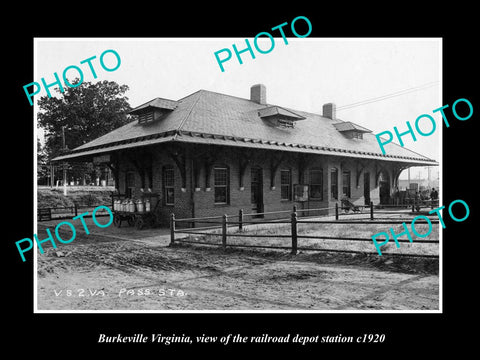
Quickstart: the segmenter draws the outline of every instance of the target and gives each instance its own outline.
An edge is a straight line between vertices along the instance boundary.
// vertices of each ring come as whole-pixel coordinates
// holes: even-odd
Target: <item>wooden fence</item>
[[[91,213],[96,207],[101,206],[107,206],[110,208],[113,206],[109,203],[104,203],[93,205],[86,205],[76,203],[72,206],[41,207],[37,209],[37,221],[46,221],[58,219],[65,219],[74,217],[88,210],[89,214],[84,217],[91,217]],[[108,215],[108,212],[102,209],[100,209],[96,212],[96,216]]]
[[[343,213],[344,209],[336,204],[334,208],[306,209],[297,209],[294,205],[293,210],[247,214],[241,209],[237,215],[228,215],[205,217],[176,219],[174,214],[171,214],[170,223],[170,242],[172,246],[175,242],[219,246],[224,249],[228,247],[265,248],[290,250],[291,254],[295,254],[299,251],[320,251],[369,254],[379,254],[375,252],[371,252],[351,250],[312,248],[298,246],[298,239],[305,239],[372,242],[372,238],[317,235],[307,235],[299,233],[298,224],[307,224],[400,224],[409,222],[420,213],[413,210],[409,211],[410,206],[383,206],[379,209],[375,209],[373,203],[360,207],[369,212],[351,213]],[[292,245],[288,246],[255,245],[251,244],[231,244],[227,242],[228,237],[267,238],[290,239]],[[246,225],[259,225],[261,224],[289,224],[290,234],[247,234],[243,232]],[[221,244],[204,241],[180,239],[174,236],[179,233],[193,235],[216,236],[221,238]],[[335,209],[335,219],[320,219],[327,216],[301,216],[302,213],[308,213]],[[414,257],[429,257],[438,258],[438,255],[418,254],[388,253],[388,255],[394,255]],[[255,218],[259,216],[278,215],[288,215],[284,218],[268,220]],[[367,215],[367,219],[341,219],[342,215]],[[212,224],[212,226],[178,228],[177,225],[196,224]],[[397,217],[392,219],[391,215],[400,214],[410,214],[415,215],[410,219]],[[422,240],[421,243],[439,244],[439,239]],[[428,217],[431,224],[438,224],[440,220]],[[397,239],[399,243],[411,242],[406,239]],[[232,229],[238,229],[238,232],[232,233],[227,230]],[[428,216],[428,211],[420,214]],[[390,217],[384,217],[387,213]],[[249,216],[252,220],[246,220]]]

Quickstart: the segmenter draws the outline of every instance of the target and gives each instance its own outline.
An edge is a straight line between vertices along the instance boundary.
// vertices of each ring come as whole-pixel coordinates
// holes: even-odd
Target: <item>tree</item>
[[[102,81],[96,83],[84,82],[76,87],[65,87],[63,93],[56,88],[58,95],[50,98],[46,96],[41,97],[38,102],[40,110],[37,115],[38,123],[45,131],[46,140],[44,148],[49,160],[97,138],[133,120],[128,113],[131,109],[127,98],[124,94],[130,88],[126,85],[120,85],[112,81]],[[75,163],[68,166],[68,180],[83,178],[87,175],[93,180],[100,172],[90,164]],[[79,79],[75,79],[71,85],[79,84]]]
[[[45,149],[50,159],[65,152],[63,148],[63,130],[65,135],[65,146],[70,150],[99,137],[127,123],[132,120],[127,113],[131,108],[124,93],[129,89],[127,85],[120,85],[112,81],[103,81],[95,83],[85,82],[76,87],[65,87],[63,93],[56,89],[60,96],[50,98],[46,96],[41,97],[38,102],[40,111],[37,115],[39,125],[46,131],[46,138]],[[72,84],[77,85],[79,81],[77,78]]]
[[[49,171],[47,163],[47,155],[44,148],[42,146],[39,138],[37,138],[37,184],[47,184],[48,181]]]

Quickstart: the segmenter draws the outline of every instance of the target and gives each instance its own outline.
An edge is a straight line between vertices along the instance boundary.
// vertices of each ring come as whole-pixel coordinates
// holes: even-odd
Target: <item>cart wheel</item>
[[[115,213],[113,221],[115,226],[118,227],[122,226],[121,225],[121,219],[120,215],[116,214]]]
[[[157,220],[156,216],[150,216],[148,219],[148,225],[151,227],[155,227],[157,224]]]
[[[137,217],[135,221],[135,225],[136,229],[140,230],[142,229],[144,225],[144,221],[142,217]]]
[[[129,226],[133,226],[135,223],[135,217],[133,216],[129,216],[127,221]]]

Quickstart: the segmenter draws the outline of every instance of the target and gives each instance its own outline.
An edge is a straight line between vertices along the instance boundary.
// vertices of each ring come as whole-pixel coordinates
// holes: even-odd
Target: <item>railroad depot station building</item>
[[[324,104],[322,116],[266,103],[266,86],[259,84],[251,87],[250,100],[204,90],[200,90],[178,100],[156,98],[132,110],[131,114],[138,115],[138,119],[54,159],[56,161],[90,161],[107,164],[113,172],[117,191],[127,197],[135,199],[153,195],[159,215],[167,223],[171,213],[180,218],[238,214],[239,208],[249,213],[291,210],[294,204],[299,209],[313,209],[333,207],[345,196],[356,205],[390,203],[393,189],[397,186],[400,173],[409,167],[439,165],[435,161],[391,142],[386,155],[382,154],[374,134],[369,130],[352,122],[347,122],[336,118],[335,104]]]

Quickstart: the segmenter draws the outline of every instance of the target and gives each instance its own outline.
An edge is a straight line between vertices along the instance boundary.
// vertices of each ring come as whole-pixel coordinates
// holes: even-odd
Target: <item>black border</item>
[[[212,352],[231,350],[237,352],[245,347],[241,345],[225,346],[219,344],[191,346],[172,345],[168,347],[155,345],[126,344],[106,345],[97,343],[99,333],[131,335],[137,333],[171,333],[195,336],[203,333],[216,336],[239,333],[245,336],[267,333],[281,335],[298,333],[308,335],[359,335],[365,333],[383,333],[388,336],[384,344],[350,344],[344,347],[334,345],[290,346],[296,351],[306,350],[320,353],[333,349],[338,355],[340,348],[383,354],[387,346],[397,354],[416,354],[424,350],[431,355],[439,350],[450,348],[465,351],[471,343],[468,311],[475,311],[474,250],[476,240],[472,229],[475,213],[473,194],[476,190],[474,124],[480,110],[475,80],[479,80],[473,14],[476,10],[460,4],[448,9],[426,9],[370,8],[365,6],[331,9],[322,4],[296,9],[279,3],[264,11],[243,3],[231,5],[225,3],[215,12],[204,4],[186,16],[179,3],[173,10],[163,5],[110,8],[103,12],[99,8],[83,9],[86,14],[64,12],[63,17],[52,11],[53,5],[40,11],[30,8],[17,23],[24,25],[19,32],[4,28],[6,34],[12,34],[6,42],[9,53],[5,70],[8,80],[5,107],[9,113],[4,119],[4,170],[7,214],[4,218],[4,228],[8,230],[3,244],[8,260],[4,275],[10,283],[3,291],[8,303],[4,309],[9,317],[6,344],[18,352],[26,343],[34,350],[66,348],[82,350],[86,356],[92,351],[106,350],[110,355],[115,350],[153,350],[158,355],[190,349]],[[33,234],[33,149],[32,108],[28,106],[22,86],[33,81],[33,37],[230,37],[250,38],[260,32],[301,15],[308,17],[313,25],[312,37],[443,37],[443,72],[444,104],[451,104],[459,98],[468,98],[474,106],[474,116],[466,122],[451,120],[451,127],[443,130],[443,203],[447,204],[456,199],[464,199],[470,206],[470,216],[464,223],[456,223],[445,217],[443,256],[444,269],[443,280],[444,314],[104,314],[33,314],[33,257],[22,264],[13,242]],[[263,344],[251,347],[253,351],[264,349],[285,351],[287,346]],[[149,14],[154,18],[150,21],[141,21]]]

